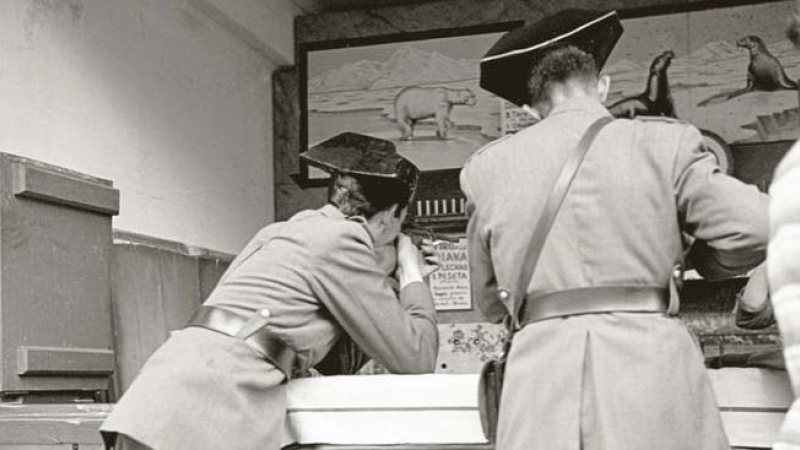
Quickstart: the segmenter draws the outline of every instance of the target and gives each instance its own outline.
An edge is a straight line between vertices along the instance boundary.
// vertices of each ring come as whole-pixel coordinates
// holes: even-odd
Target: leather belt
[[[241,340],[247,344],[263,358],[284,373],[287,380],[291,379],[295,365],[297,354],[289,345],[271,333],[266,328],[269,314],[261,315],[262,311],[257,311],[250,317],[238,314],[221,308],[203,305],[198,308],[185,327],[202,327]]]
[[[659,287],[643,286],[608,286],[604,287],[593,287],[563,290],[527,298],[520,314],[520,328],[530,323],[554,318],[588,314],[619,312],[646,313],[666,313],[669,306],[670,297],[668,289]]]

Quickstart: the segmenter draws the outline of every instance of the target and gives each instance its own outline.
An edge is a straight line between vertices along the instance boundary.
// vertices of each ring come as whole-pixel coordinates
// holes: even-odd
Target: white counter
[[[456,375],[435,374],[431,375],[386,375],[325,377],[297,380],[290,383],[288,389],[287,443],[353,445],[447,444],[485,444],[477,407],[477,374]],[[727,368],[709,371],[729,439],[734,446],[770,448],[792,399],[789,383],[785,372],[760,369]]]

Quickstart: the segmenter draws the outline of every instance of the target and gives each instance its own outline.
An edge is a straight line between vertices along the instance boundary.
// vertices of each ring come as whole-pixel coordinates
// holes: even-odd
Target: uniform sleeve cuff
[[[423,281],[414,281],[402,288],[399,295],[401,305],[408,310],[409,308],[426,310],[433,314],[435,309],[434,310],[433,298],[429,288]]]

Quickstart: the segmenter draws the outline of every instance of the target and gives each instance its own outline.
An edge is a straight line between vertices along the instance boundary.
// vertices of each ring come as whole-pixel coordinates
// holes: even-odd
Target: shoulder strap
[[[531,280],[540,255],[557,214],[569,188],[583,160],[596,136],[603,127],[615,119],[610,116],[604,116],[593,123],[587,130],[579,142],[576,149],[570,156],[563,166],[548,198],[543,212],[538,221],[524,259],[521,273],[515,291],[499,294],[509,296],[509,310],[513,312],[509,325],[509,333],[513,333],[518,326],[518,318],[526,294],[527,288]]]

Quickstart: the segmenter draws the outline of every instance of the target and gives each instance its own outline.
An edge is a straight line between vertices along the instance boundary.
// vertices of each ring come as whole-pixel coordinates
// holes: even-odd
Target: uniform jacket
[[[696,128],[673,120],[655,119],[618,119],[607,125],[597,136],[576,177],[554,223],[527,292],[529,296],[575,288],[599,286],[668,286],[672,266],[683,255],[683,232],[695,239],[694,263],[700,273],[712,279],[743,273],[763,260],[767,233],[767,197],[754,188],[720,173],[712,155],[700,149],[701,136]],[[631,449],[650,448],[715,449],[727,446],[700,352],[679,320],[662,315],[613,313],[553,319],[529,325],[517,334],[510,354],[500,416],[498,449]],[[592,122],[610,113],[598,102],[588,99],[574,99],[555,108],[547,118],[515,135],[503,138],[476,152],[461,172],[461,187],[467,198],[469,253],[473,295],[487,318],[500,321],[507,308],[496,299],[496,287],[515,287],[533,230],[562,165]]]
[[[257,234],[233,262],[205,304],[248,314],[265,307],[271,312],[269,329],[299,353],[308,368],[321,361],[340,338],[351,340],[364,352],[395,373],[424,373],[433,371],[438,347],[438,338],[432,296],[424,283],[410,283],[397,295],[378,266],[372,240],[362,222],[347,219],[332,205],[317,210],[301,212],[288,221],[267,226]],[[206,329],[189,328],[177,332],[150,358],[101,429],[123,433],[155,449],[280,449],[286,410],[282,373],[260,358],[243,342]]]
[[[794,392],[795,398],[781,430],[780,441],[773,449],[780,450],[800,450],[800,195],[800,143],[795,145],[778,167],[770,192],[773,196],[770,208],[771,233],[767,269],[775,314],[783,340],[785,361]]]

